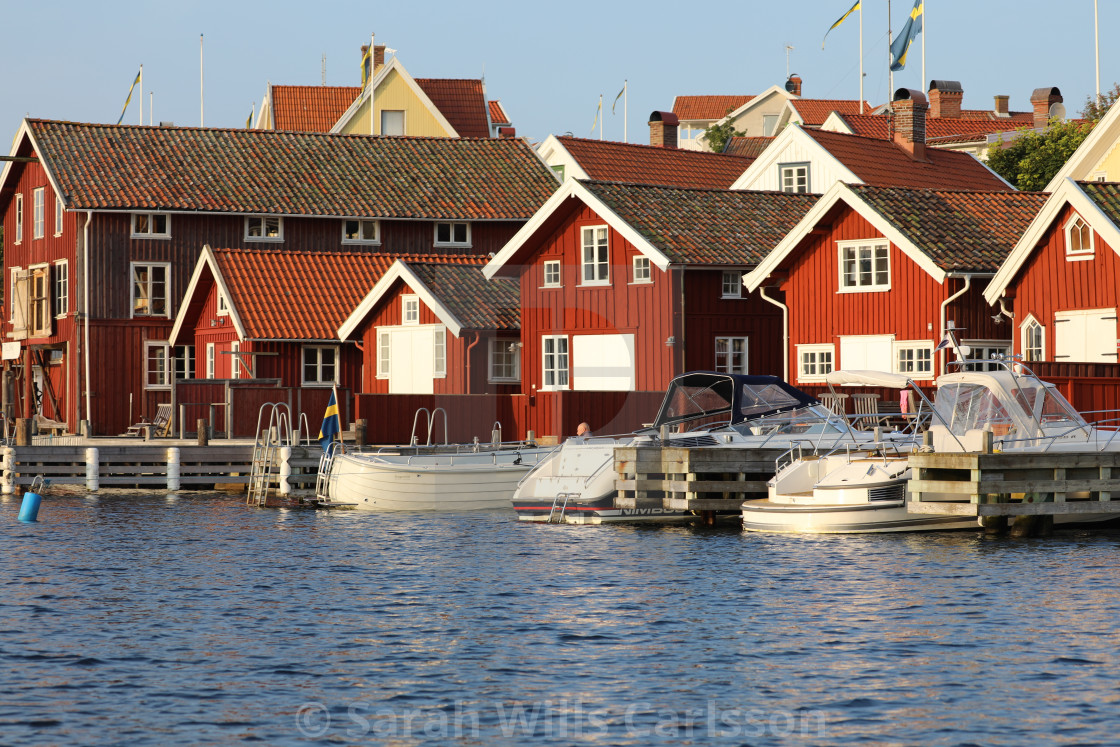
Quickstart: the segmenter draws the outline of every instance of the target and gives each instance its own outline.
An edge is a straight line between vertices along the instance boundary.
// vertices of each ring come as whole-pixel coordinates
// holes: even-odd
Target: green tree
[[[733,120],[727,119],[727,115],[733,110],[728,109],[723,120],[714,123],[705,128],[704,133],[701,138],[706,141],[712,152],[718,153],[722,153],[732,137],[736,137],[743,136],[745,133],[734,128]]]
[[[1025,128],[1018,131],[1017,136],[1010,144],[993,143],[988,150],[987,165],[1011,184],[1024,191],[1038,191],[1044,189],[1094,127],[1094,122],[1062,121],[1052,120],[1047,128],[1041,133]]]
[[[1080,114],[1082,118],[1093,122],[1097,122],[1107,113],[1110,108],[1120,97],[1120,83],[1114,83],[1112,89],[1102,93],[1098,97],[1088,96]]]

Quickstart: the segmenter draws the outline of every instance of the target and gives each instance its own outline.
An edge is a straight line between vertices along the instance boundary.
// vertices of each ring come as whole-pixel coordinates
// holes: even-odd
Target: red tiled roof
[[[925,150],[927,161],[916,161],[892,141],[807,128],[803,130],[865,183],[870,185],[930,189],[962,189],[984,191],[1007,191],[1013,189],[970,154],[930,147]]]
[[[416,82],[436,107],[454,128],[460,137],[469,138],[486,138],[490,136],[487,120],[488,105],[485,98],[481,79],[436,79],[416,78]]]
[[[741,156],[697,151],[560,136],[557,139],[592,180],[654,184],[690,188],[728,189],[754,160]]]
[[[1043,206],[1049,195],[1036,192],[970,192],[890,188],[856,185],[851,188],[873,209],[880,214],[944,271],[995,272]]]
[[[214,249],[216,262],[248,339],[263,340],[337,340],[337,330],[396,259],[421,260],[430,264],[441,262],[481,267],[486,259],[475,256],[443,255],[397,255],[348,252],[313,252],[273,250]]]
[[[310,132],[328,132],[360,94],[362,89],[355,86],[302,86],[272,85],[271,90],[273,129]]]
[[[692,120],[717,120],[753,99],[754,95],[695,95],[693,96],[677,96],[674,101],[673,112],[681,121]]]
[[[488,102],[489,112],[491,123],[495,125],[507,125],[511,123],[499,100],[493,100]]]
[[[758,157],[775,138],[759,136],[753,137],[738,136],[730,138],[723,152],[726,155],[734,155],[746,157],[753,159]]]
[[[407,265],[434,296],[468,329],[487,330],[520,330],[519,280],[511,278],[495,278],[488,281],[482,273],[482,261],[472,265],[411,261],[407,261]]]
[[[555,177],[522,139],[478,139],[383,137],[255,130],[94,125],[28,119],[31,136],[45,167],[52,173],[70,209],[139,209],[316,216],[357,216],[373,218],[483,219],[529,219],[556,189]]]
[[[815,127],[820,126],[834,110],[842,114],[860,114],[860,102],[855,100],[805,99],[791,99],[789,103],[797,112],[800,116],[804,125]],[[864,112],[873,111],[870,103],[864,102]]]
[[[1024,125],[1008,119],[993,120],[942,118],[926,117],[925,121],[927,143],[944,138],[962,138],[961,141],[984,140],[987,134],[998,132],[1013,131]],[[887,115],[874,115],[842,114],[842,119],[856,135],[885,139],[891,139],[891,117]]]
[[[774,192],[685,189],[657,186],[584,181],[585,187],[656,248],[677,263],[751,266],[761,261],[804,216],[818,199],[818,195]]]
[[[1025,126],[1033,126],[1034,119],[1033,112],[1009,112],[1009,116],[1005,117],[997,116],[993,110],[961,110],[961,118],[967,120],[989,120],[1003,123],[1010,122],[1014,124],[1012,129]]]

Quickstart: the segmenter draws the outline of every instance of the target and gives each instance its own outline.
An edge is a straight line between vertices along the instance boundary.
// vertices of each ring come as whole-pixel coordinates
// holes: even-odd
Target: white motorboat
[[[707,372],[692,372],[676,377],[669,386],[657,416],[650,428],[628,436],[600,438],[572,438],[546,458],[524,478],[513,496],[513,506],[521,521],[562,521],[575,524],[613,522],[679,521],[694,518],[690,512],[655,508],[621,508],[616,505],[614,458],[616,446],[651,444],[680,447],[786,449],[795,441],[815,450],[830,450],[839,444],[873,441],[872,434],[854,430],[842,416],[835,415],[811,396],[772,376],[752,376]]]

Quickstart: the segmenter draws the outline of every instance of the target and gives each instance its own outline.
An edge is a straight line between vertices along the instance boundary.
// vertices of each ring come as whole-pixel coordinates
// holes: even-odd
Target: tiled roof
[[[473,265],[408,261],[407,265],[437,299],[468,329],[518,330],[520,326],[519,280],[510,278],[497,278],[487,281],[482,272],[482,261]]]
[[[692,120],[717,120],[722,118],[730,111],[737,109],[754,98],[754,95],[695,95],[691,96],[679,96],[675,98],[672,111],[681,121]]]
[[[1025,126],[1032,127],[1034,122],[1034,117],[1033,112],[1009,112],[1009,116],[1004,117],[998,116],[993,110],[961,110],[961,118],[967,120],[989,120],[1001,123],[1005,123],[1009,122],[1013,124],[1013,129]]]
[[[1014,131],[1023,125],[1009,119],[993,120],[972,120],[949,118],[935,118],[927,116],[925,121],[927,143],[934,141],[946,141],[951,138],[961,138],[960,142],[983,140],[987,134],[998,132]],[[856,135],[885,139],[891,139],[891,116],[875,115],[842,114],[842,119]]]
[[[436,107],[454,128],[461,138],[486,138],[490,136],[487,120],[488,105],[486,101],[481,80],[477,79],[434,79],[416,78],[416,82]]]
[[[378,137],[250,130],[94,125],[27,119],[42,161],[53,175],[70,209],[137,209],[319,216],[355,216],[379,218],[529,219],[556,188],[555,177],[522,139],[477,139]]]
[[[754,159],[735,155],[697,151],[560,136],[556,138],[592,180],[656,184],[679,187],[723,189],[728,188],[747,170]]]
[[[1048,198],[1048,194],[1036,192],[977,192],[906,189],[858,185],[851,187],[865,202],[904,235],[944,271],[995,272],[1016,244]]]
[[[355,86],[302,86],[272,85],[271,90],[273,128],[277,130],[312,132],[328,132],[360,94],[362,89]]]
[[[507,125],[511,123],[509,118],[499,100],[493,100],[488,102],[489,111],[491,123],[495,125]]]
[[[754,191],[704,190],[599,182],[584,182],[585,187],[656,248],[676,263],[753,266],[762,260],[804,216],[820,196],[815,195]]]
[[[1101,182],[1077,182],[1080,188],[1101,210],[1113,223],[1120,227],[1120,184]]]
[[[349,252],[302,252],[298,251],[221,249],[214,251],[216,261],[248,339],[267,340],[329,340],[337,338],[337,330],[396,259],[465,264],[478,267],[485,258],[453,255],[396,255]]]
[[[760,136],[752,137],[738,136],[729,138],[728,142],[723,152],[726,155],[734,155],[746,157],[753,159],[758,157],[775,138]]]
[[[892,141],[805,128],[804,132],[814,139],[865,183],[877,186],[891,186],[923,189],[961,189],[983,191],[1004,191],[1013,189],[970,154],[928,147],[925,151],[928,162],[914,160],[899,146]]]
[[[860,102],[855,100],[805,99],[791,99],[789,103],[797,112],[806,126],[816,127],[821,125],[833,111],[843,114],[860,114]],[[873,111],[870,103],[864,102],[864,112]]]

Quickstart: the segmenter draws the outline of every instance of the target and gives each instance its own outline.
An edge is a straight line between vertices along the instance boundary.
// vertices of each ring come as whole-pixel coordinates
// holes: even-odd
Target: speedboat
[[[814,450],[830,450],[840,443],[855,443],[873,440],[872,434],[852,429],[844,417],[834,414],[815,398],[774,376],[752,376],[701,371],[682,374],[671,381],[657,415],[650,427],[622,437],[570,438],[526,475],[513,495],[513,505],[520,521],[559,521],[576,524],[612,522],[657,522],[691,520],[693,512],[660,508],[623,508],[616,505],[615,449],[620,445],[695,448],[741,448],[786,450],[794,441]]]

